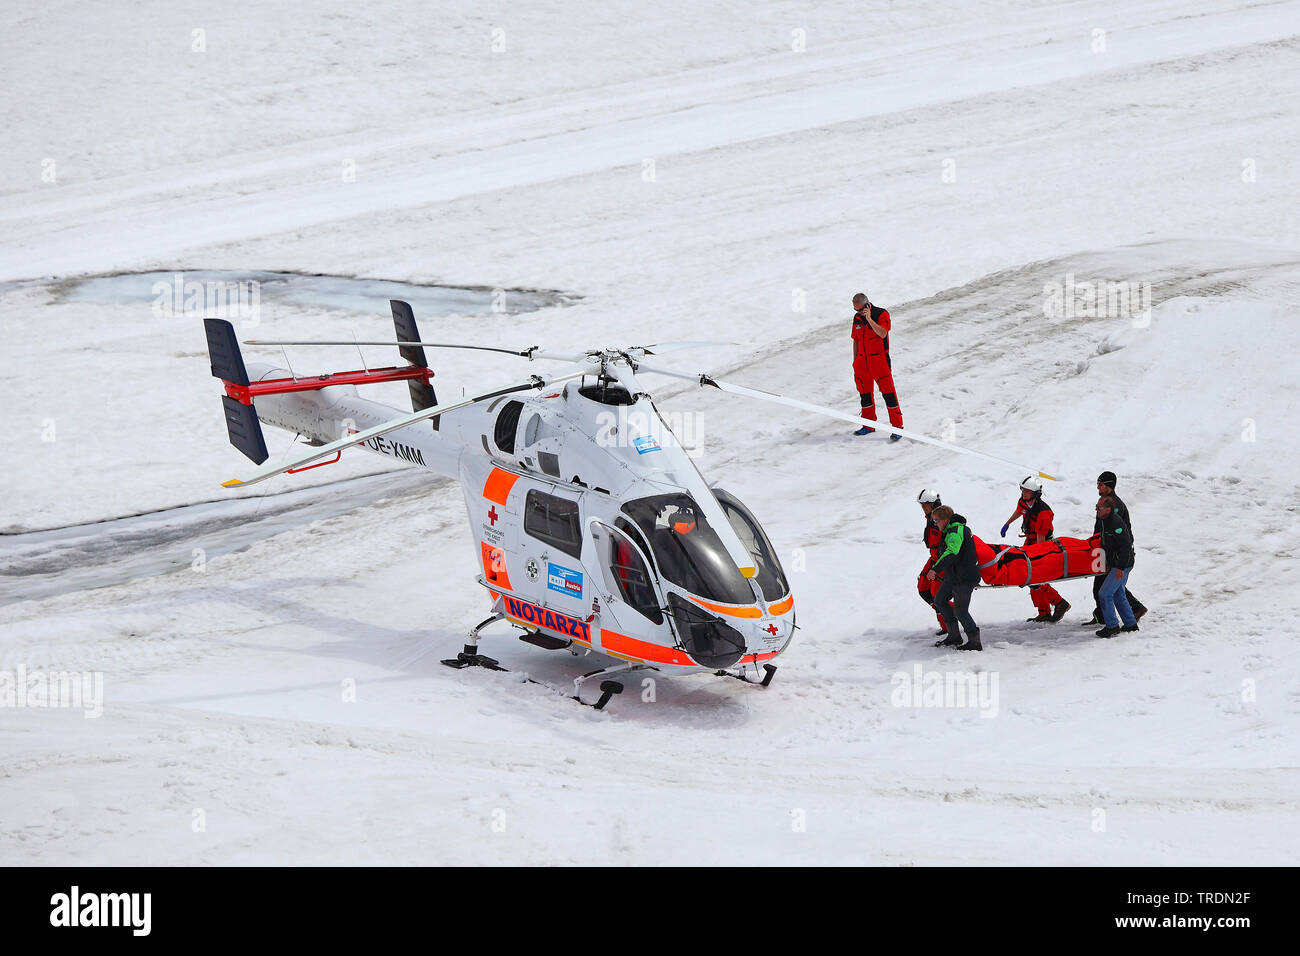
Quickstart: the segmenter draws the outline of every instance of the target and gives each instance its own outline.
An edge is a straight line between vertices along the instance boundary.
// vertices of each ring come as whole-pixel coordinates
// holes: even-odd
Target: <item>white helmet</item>
[[[1035,493],[1041,493],[1043,487],[1042,483],[1038,478],[1031,475],[1022,480],[1019,487],[1022,489],[1029,490]]]
[[[936,505],[940,503],[940,496],[938,492],[932,489],[926,488],[920,492],[917,499],[918,503],[931,503]]]

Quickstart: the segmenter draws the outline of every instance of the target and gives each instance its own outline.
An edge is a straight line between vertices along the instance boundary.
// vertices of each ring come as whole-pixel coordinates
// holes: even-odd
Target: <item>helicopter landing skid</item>
[[[760,686],[765,688],[769,686],[774,676],[777,669],[777,667],[769,663],[762,665],[766,675],[760,680],[756,680],[746,676],[743,670],[739,673],[723,670],[719,670],[715,672],[715,676],[724,676],[739,680],[743,682]]]
[[[501,666],[497,660],[478,653],[476,645],[466,644],[463,651],[457,654],[455,659],[442,659],[441,663],[447,666],[459,669],[472,666],[476,666],[498,671],[506,671],[507,669]]]
[[[589,680],[616,672],[630,672],[639,669],[652,669],[649,665],[626,662],[599,669],[574,679],[574,694],[571,698],[583,704],[580,694],[582,685]],[[602,680],[599,685],[601,695],[597,702],[591,705],[597,710],[602,710],[613,695],[622,693],[625,687],[621,682],[614,680]]]
[[[441,664],[458,669],[473,666],[477,666],[492,670],[503,671],[508,670],[501,666],[497,660],[478,653],[478,645],[477,641],[479,632],[486,627],[504,618],[503,614],[498,612],[471,628],[468,634],[468,643],[464,644],[464,649],[454,658],[441,660]]]
[[[465,648],[454,658],[441,660],[442,664],[457,669],[477,666],[494,671],[509,672],[508,668],[501,666],[497,660],[478,653],[477,639],[480,630],[506,617],[498,611],[469,630]],[[629,662],[601,669],[574,679],[574,693],[569,699],[601,711],[613,695],[623,693],[624,685],[616,680],[602,680],[600,684],[601,697],[594,703],[587,703],[580,698],[580,690],[583,683],[599,676],[617,672],[648,668],[646,664],[634,664]],[[550,649],[569,649],[571,653],[576,653],[565,643],[553,638],[549,643],[539,632],[531,632],[520,638]],[[559,692],[558,688],[524,674],[522,680]]]
[[[623,684],[609,679],[600,683],[601,696],[594,704],[583,701],[577,694],[567,695],[559,688],[545,681],[536,679],[525,673],[518,676],[523,682],[536,685],[588,707],[601,711],[612,696],[623,691]],[[511,673],[509,669],[500,665],[495,659],[474,653],[469,653],[471,646],[467,644],[466,651],[461,653],[454,659],[444,659],[441,663],[457,669],[476,666],[495,671]],[[584,678],[578,678],[574,684],[581,682]]]

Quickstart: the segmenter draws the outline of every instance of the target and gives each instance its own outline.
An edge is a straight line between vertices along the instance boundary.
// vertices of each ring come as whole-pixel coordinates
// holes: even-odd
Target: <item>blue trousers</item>
[[[1132,568],[1122,569],[1122,575],[1117,578],[1114,569],[1108,570],[1099,593],[1100,605],[1103,620],[1108,627],[1118,627],[1120,619],[1125,626],[1136,626],[1136,618],[1128,600],[1125,588]]]

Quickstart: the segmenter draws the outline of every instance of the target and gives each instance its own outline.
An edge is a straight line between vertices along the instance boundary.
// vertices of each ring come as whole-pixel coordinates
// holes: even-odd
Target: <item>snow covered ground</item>
[[[618,1],[595,13],[562,4],[407,3],[316,13],[294,6],[141,3],[126,13],[70,2],[16,19],[0,42],[9,134],[0,150],[0,315],[6,409],[0,549],[0,670],[102,672],[104,712],[0,707],[0,861],[8,863],[1300,863],[1300,650],[1295,443],[1300,171],[1300,3],[1081,3],[633,5]],[[598,714],[518,677],[566,686],[585,664],[489,633],[485,647],[515,673],[457,672],[438,665],[485,610],[459,490],[355,453],[338,465],[228,494],[219,484],[247,464],[228,444],[197,318],[154,314],[148,301],[98,304],[63,294],[69,276],[185,269],[277,270],[464,286],[560,290],[574,299],[536,312],[456,314],[420,322],[425,336],[506,345],[615,345],[707,336],[744,343],[672,363],[852,410],[847,299],[863,286],[894,315],[893,364],[908,427],[1059,473],[1047,492],[1061,534],[1087,534],[1098,471],[1116,470],[1139,537],[1132,588],[1152,609],[1138,634],[1101,642],[1074,623],[1088,613],[1087,583],[1060,587],[1077,608],[1059,626],[1028,625],[1029,595],[1018,589],[976,592],[985,654],[941,653],[913,583],[924,558],[917,490],[932,484],[989,540],[1012,508],[1020,475],[914,444],[851,438],[843,425],[666,381],[656,399],[703,434],[702,468],[762,518],[792,576],[802,629],[766,691],[709,678],[659,680],[648,703],[635,686]],[[368,314],[266,301],[257,335],[388,336],[385,302]],[[1088,281],[1150,284],[1150,315],[1045,315],[1050,287]],[[918,666],[922,676],[976,670],[996,693],[983,708],[898,706]],[[434,359],[440,390],[515,379],[517,361],[455,352]],[[299,348],[294,365],[326,370],[338,356]],[[405,410],[404,387],[379,394]]]

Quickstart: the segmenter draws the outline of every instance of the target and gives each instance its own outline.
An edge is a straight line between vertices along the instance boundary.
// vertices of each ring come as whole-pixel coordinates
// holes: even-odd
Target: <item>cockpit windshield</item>
[[[754,604],[755,596],[750,584],[741,574],[716,533],[690,496],[682,494],[667,494],[635,500],[624,505],[623,510],[637,525],[650,543],[654,559],[663,577],[694,595],[710,600],[731,604]]]
[[[756,579],[765,599],[770,602],[778,600],[790,592],[790,587],[770,542],[755,518],[736,497],[721,489],[714,489],[715,496],[727,515],[732,527],[753,558],[757,569]]]

